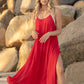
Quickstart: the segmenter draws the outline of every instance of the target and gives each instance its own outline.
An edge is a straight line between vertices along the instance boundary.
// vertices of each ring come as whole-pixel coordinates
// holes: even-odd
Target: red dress
[[[36,39],[35,40],[29,55],[27,60],[25,64],[23,66],[13,77],[9,76],[8,75],[7,80],[8,84],[57,84],[57,78],[56,69],[56,65],[59,54],[61,54],[59,47],[58,40],[57,36],[51,36],[47,39],[45,43],[40,43],[39,38],[44,34],[50,31],[52,31],[56,30],[56,27],[53,19],[51,15],[51,13],[49,16],[43,19],[41,19],[37,17],[35,21],[36,25],[35,29],[39,34],[38,33],[38,38]]]

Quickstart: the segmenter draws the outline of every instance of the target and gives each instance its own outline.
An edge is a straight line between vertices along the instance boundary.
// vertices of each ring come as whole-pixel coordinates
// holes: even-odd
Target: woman
[[[35,41],[32,48],[28,58],[26,62],[23,66],[17,73],[17,74],[12,77],[8,76],[7,79],[8,83],[11,84],[65,84],[64,75],[63,64],[62,59],[61,55],[62,56],[59,48],[57,35],[61,34],[62,28],[61,14],[60,10],[56,7],[54,5],[52,1],[53,0],[36,0],[35,6],[35,10],[34,10],[32,18],[35,25],[35,29],[36,30],[32,31],[32,36],[35,40]]]

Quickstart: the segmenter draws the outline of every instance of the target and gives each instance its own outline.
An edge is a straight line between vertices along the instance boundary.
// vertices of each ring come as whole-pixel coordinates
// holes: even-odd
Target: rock
[[[8,76],[12,76],[11,77],[15,75],[17,73],[15,72],[1,72],[0,75],[0,84],[8,84],[7,79]]]
[[[74,7],[79,8],[80,8],[84,7],[84,1],[79,1],[75,3],[74,6]]]
[[[24,42],[21,46],[19,50],[19,61],[17,66],[17,70],[19,70],[26,62],[28,58],[30,52],[33,45],[34,41],[26,41],[28,42]]]
[[[1,13],[5,10],[7,9],[3,7],[0,7],[0,13]]]
[[[7,4],[5,2],[0,8],[0,16],[2,12],[7,9]]]
[[[23,15],[14,17],[10,22],[5,35],[6,42],[6,46],[13,46],[20,47],[21,43],[21,40],[27,38],[28,40],[32,40],[31,35],[32,30],[34,30],[34,27],[32,27],[34,24],[33,25],[30,19],[30,18],[32,14],[27,14],[29,15]]]
[[[84,22],[83,24],[84,18],[84,14],[81,16],[76,20],[72,22],[64,28],[63,27],[61,35],[58,36],[59,43],[62,54],[63,59],[64,63],[64,67],[68,67],[66,66],[74,62],[83,61],[84,59]]]
[[[79,1],[75,3],[74,6],[76,9],[76,14],[77,12],[76,18],[77,18],[83,14],[84,12],[84,1]]]
[[[7,9],[8,10],[3,11],[3,12],[0,17],[0,22],[4,23],[6,26],[7,29],[7,25],[8,26],[10,21],[14,16],[11,12],[11,11]]]
[[[58,5],[72,5],[77,1],[79,0],[54,0],[55,4]]]
[[[21,14],[20,9],[22,1],[23,0],[16,0],[15,8],[14,11],[15,11],[14,14],[17,15],[21,15],[22,13]]]
[[[62,16],[63,27],[64,27],[70,23],[70,22],[74,21],[75,9],[73,6],[63,5],[59,6],[55,6],[57,7],[61,10]]]
[[[84,67],[83,69],[84,65],[84,61],[82,62],[75,62],[69,65],[68,66],[65,71],[65,78],[68,82],[69,81],[73,82],[73,84],[84,84]],[[69,82],[65,83],[68,84],[68,83]]]
[[[6,4],[6,0],[0,0],[0,8],[5,2]]]
[[[30,10],[33,10],[35,6],[35,1],[37,0],[22,0],[22,4],[21,5],[20,10],[23,14]]]
[[[84,1],[84,0],[78,0],[80,1]]]
[[[23,13],[23,14],[27,12],[25,11],[31,10],[29,9],[34,9],[35,3],[36,0],[17,0],[15,6],[15,15],[19,15]]]
[[[7,0],[7,4],[9,11],[10,9],[13,14],[14,12],[14,11],[16,0]]]
[[[0,52],[0,71],[4,71],[5,72],[13,70],[16,65],[18,61],[18,53],[16,49],[15,48],[15,47],[11,48],[7,48]]]
[[[3,8],[8,9],[7,4],[8,3],[6,3],[2,5]]]
[[[5,31],[6,33],[5,25],[2,23],[0,23],[0,46],[4,47],[5,45]]]

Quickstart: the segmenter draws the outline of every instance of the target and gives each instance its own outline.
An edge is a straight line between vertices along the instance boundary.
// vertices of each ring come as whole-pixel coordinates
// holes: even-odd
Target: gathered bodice
[[[56,30],[55,20],[51,13],[45,18],[41,19],[37,16],[36,20],[35,21],[35,25],[36,23],[35,27],[35,31],[36,31],[40,34],[37,36],[41,36],[46,33],[52,31]]]
[[[52,14],[51,12],[49,15],[50,16],[51,15],[54,21],[55,24],[55,19],[53,15]],[[37,19],[38,18],[41,20],[46,19],[48,16],[46,18],[40,19],[37,15]]]

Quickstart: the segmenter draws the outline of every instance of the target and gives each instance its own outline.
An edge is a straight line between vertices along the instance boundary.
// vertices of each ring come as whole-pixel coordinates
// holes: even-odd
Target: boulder
[[[59,6],[55,6],[57,7],[61,10],[62,16],[62,20],[63,26],[61,27],[64,27],[70,23],[70,22],[74,21],[75,9],[73,6],[63,5]]]
[[[18,53],[16,49],[15,48],[14,46],[13,48],[9,48],[3,49],[0,53],[0,71],[6,72],[9,71],[15,70],[15,67],[18,61]]]
[[[7,0],[7,4],[9,11],[10,9],[13,14],[14,12],[14,11],[16,0]]]
[[[6,3],[7,0],[0,0],[0,7],[5,3]]]
[[[37,0],[22,0],[22,4],[21,5],[20,10],[23,14],[30,10],[33,10],[35,6],[35,1]]]
[[[0,16],[2,12],[8,8],[2,7],[0,7]]]
[[[26,62],[29,56],[31,49],[33,45],[34,41],[25,41],[21,46],[19,50],[19,61],[17,66],[17,70],[19,70]]]
[[[22,13],[21,14],[20,9],[22,1],[23,0],[16,0],[16,2],[14,12],[15,15],[21,15]]]
[[[7,9],[8,10],[3,11],[0,17],[0,22],[4,23],[6,26],[7,29],[7,25],[8,26],[10,21],[14,16],[11,12],[11,11]]]
[[[84,14],[78,18],[76,18],[78,19],[72,22],[64,28],[63,27],[61,35],[58,36],[59,45],[61,50],[64,63],[64,67],[68,67],[66,66],[74,62],[76,62],[83,61],[84,59],[84,22],[83,24],[84,18]]]
[[[74,6],[76,9],[76,14],[77,12],[76,18],[77,18],[83,14],[84,12],[84,1],[79,1],[75,3]]]
[[[77,1],[74,5],[74,7],[79,8],[80,8],[84,7],[84,1]]]
[[[84,0],[78,0],[80,1],[84,1]]]
[[[5,31],[6,33],[5,25],[4,24],[0,22],[0,46],[4,47],[5,45]]]
[[[72,5],[77,1],[79,0],[54,0],[55,4],[58,5]]]
[[[14,17],[10,22],[5,35],[6,42],[6,46],[13,46],[20,47],[21,43],[22,38],[23,39],[27,39],[26,38],[29,40],[32,40],[31,35],[32,30],[34,30],[34,27],[31,26],[35,25],[31,22],[33,20],[30,20],[30,18],[32,14],[27,14],[29,15],[23,15]]]
[[[30,10],[30,9],[34,9],[35,3],[36,0],[17,0],[15,6],[15,15],[19,15],[23,13],[23,14]]]
[[[4,3],[2,6],[3,8],[8,9],[7,4],[8,3]]]
[[[84,84],[84,67],[83,69],[84,65],[84,61],[81,62],[75,62],[69,65],[68,66],[65,71],[65,78],[67,82],[65,83],[68,84],[70,83],[68,82],[71,81],[71,83],[70,84],[80,84]]]

